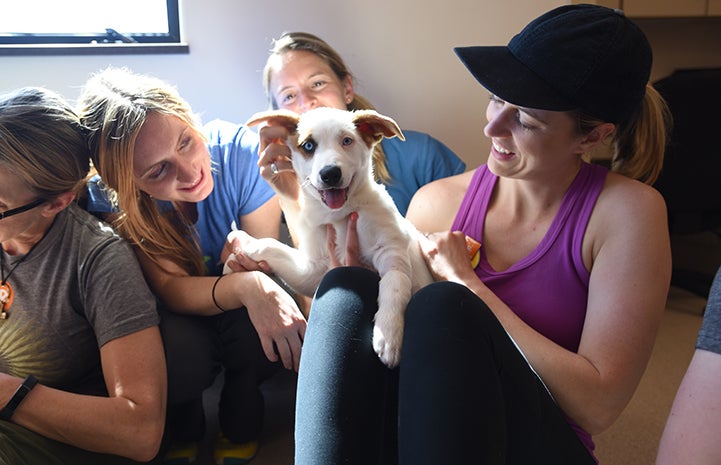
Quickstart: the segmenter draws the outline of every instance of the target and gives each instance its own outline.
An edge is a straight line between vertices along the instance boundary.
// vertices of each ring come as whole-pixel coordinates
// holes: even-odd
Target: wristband
[[[34,388],[38,381],[33,375],[28,375],[21,384],[7,403],[0,412],[0,420],[9,421],[12,417],[15,411],[25,398],[28,393]]]

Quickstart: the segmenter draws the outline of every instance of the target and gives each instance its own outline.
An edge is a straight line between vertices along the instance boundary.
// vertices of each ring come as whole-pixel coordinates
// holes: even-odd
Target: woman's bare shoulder
[[[632,243],[643,244],[650,247],[652,242],[659,247],[664,247],[668,239],[668,222],[665,202],[661,194],[651,186],[615,173],[609,173],[608,177],[595,206],[587,228],[586,238],[591,240],[585,242],[592,247],[587,252],[593,251],[595,257],[600,249],[614,241],[624,246]]]
[[[436,180],[421,187],[416,193],[411,201],[406,217],[420,230],[426,232],[446,231],[450,228],[460,205],[464,197],[475,170],[471,170],[460,174]]]
[[[665,217],[665,202],[661,194],[653,187],[619,174],[610,172],[597,203],[598,208],[611,214],[632,218],[638,215],[645,216],[644,213],[653,216],[660,216],[663,221]]]

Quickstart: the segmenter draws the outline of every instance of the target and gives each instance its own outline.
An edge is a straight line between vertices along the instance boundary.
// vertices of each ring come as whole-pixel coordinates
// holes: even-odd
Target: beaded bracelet
[[[211,294],[213,302],[218,309],[222,312],[226,312],[226,310],[219,305],[216,299],[215,294],[216,287],[218,283],[224,276],[225,275],[220,275],[215,281],[212,288]]]

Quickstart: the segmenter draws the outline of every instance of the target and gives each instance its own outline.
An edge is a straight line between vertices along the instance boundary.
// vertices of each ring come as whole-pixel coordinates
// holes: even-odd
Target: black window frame
[[[179,0],[166,0],[168,19],[168,33],[142,33],[123,35],[112,29],[107,29],[105,33],[91,34],[48,34],[30,33],[26,34],[18,33],[12,34],[0,33],[0,46],[16,46],[21,45],[33,47],[46,45],[52,47],[67,45],[72,47],[81,45],[98,46],[109,44],[122,44],[126,45],[147,44],[181,44],[180,29],[180,14],[178,4]]]

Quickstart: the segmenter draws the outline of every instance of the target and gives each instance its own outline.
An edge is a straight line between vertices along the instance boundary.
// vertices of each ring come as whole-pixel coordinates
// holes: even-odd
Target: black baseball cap
[[[493,94],[510,103],[523,107],[557,111],[579,110],[607,122],[620,123],[627,121],[636,111],[642,101],[649,78],[652,61],[651,47],[643,32],[619,10],[595,5],[579,4],[559,7],[544,14],[531,22],[505,46],[475,46],[454,48],[455,52],[476,79]]]

